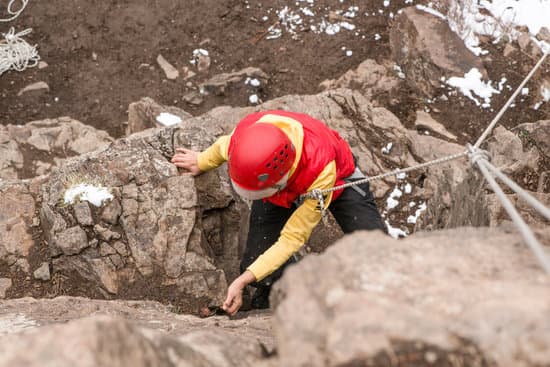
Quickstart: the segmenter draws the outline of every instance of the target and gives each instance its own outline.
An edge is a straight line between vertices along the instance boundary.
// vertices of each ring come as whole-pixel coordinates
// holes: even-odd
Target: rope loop
[[[15,34],[15,30],[13,27],[6,33],[2,33],[4,40],[0,40],[0,76],[6,71],[11,70],[22,71],[30,67],[35,67],[40,59],[36,46],[29,45],[22,37],[31,33],[33,29],[29,28]]]
[[[490,153],[487,151],[476,147],[470,144],[467,144],[468,154],[470,161],[471,165],[475,167],[480,160],[484,160],[488,162],[490,162],[491,158]]]

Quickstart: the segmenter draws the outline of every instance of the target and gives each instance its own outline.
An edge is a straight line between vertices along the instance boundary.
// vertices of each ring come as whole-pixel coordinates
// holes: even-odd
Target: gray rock
[[[126,245],[122,242],[118,241],[113,244],[113,246],[117,253],[124,257],[128,255],[128,250],[127,252]]]
[[[259,366],[265,360],[264,353],[274,351],[274,339],[271,333],[270,314],[265,312],[250,313],[246,318],[231,320],[223,315],[203,319],[171,312],[170,308],[159,303],[147,301],[103,301],[72,297],[59,297],[52,299],[40,299],[26,298],[4,301],[0,318],[0,366],[67,366],[77,364],[81,366],[121,366],[130,363],[134,366],[144,366],[144,360],[151,366]],[[27,345],[34,345],[30,350]]]
[[[457,137],[453,134],[448,131],[443,125],[434,119],[429,113],[422,111],[416,111],[417,118],[415,122],[415,128],[428,129],[448,139],[456,141]]]
[[[84,249],[89,246],[86,233],[82,228],[78,226],[74,226],[67,229],[63,231],[56,235],[54,242],[54,246],[60,249],[63,254],[68,255],[75,255],[79,253]]]
[[[540,58],[542,55],[542,51],[536,42],[532,38],[531,34],[527,31],[528,32],[522,32],[518,38],[517,41],[520,48],[523,52],[535,58]]]
[[[12,280],[9,278],[0,278],[0,299],[4,299],[6,297],[6,293],[12,285]]]
[[[386,67],[379,64],[374,60],[368,59],[363,62],[355,69],[347,72],[339,78],[334,80],[326,80],[320,84],[321,89],[325,90],[341,88],[347,88],[360,90],[365,97],[369,99],[381,93],[388,92],[398,87],[400,82],[398,78],[392,76],[390,71]]]
[[[468,50],[461,39],[449,27],[447,22],[433,15],[413,7],[407,7],[396,17],[394,25],[390,31],[390,43],[394,61],[401,66],[406,76],[406,81],[420,93],[432,97],[436,89],[440,87],[442,77],[447,78],[454,76],[462,77],[473,68],[477,68],[486,79],[487,73],[481,60]]]
[[[0,126],[0,178],[30,178],[49,173],[51,169],[66,158],[104,148],[114,140],[105,132],[66,117],[30,122],[24,125],[14,125]],[[23,161],[25,161],[25,169],[23,169]],[[36,149],[42,152],[37,154]]]
[[[199,85],[199,90],[217,95],[223,95],[226,89],[232,84],[244,82],[246,77],[259,79],[262,85],[265,85],[269,79],[268,75],[259,68],[251,67],[246,68],[236,72],[218,74]]]
[[[31,92],[49,92],[50,90],[49,85],[43,81],[39,81],[29,85],[20,90],[17,94],[18,96],[22,96],[24,94]]]
[[[177,337],[203,330],[224,331],[242,335],[249,341],[257,340],[264,344],[269,351],[274,349],[274,337],[271,331],[271,313],[267,310],[248,313],[246,318],[237,318],[231,319],[225,316],[215,316],[203,319],[193,316],[174,312],[174,307],[153,301],[102,300],[62,296],[51,299],[37,299],[29,297],[3,301],[0,313],[0,319],[5,320],[12,316],[19,315],[26,320],[29,327],[36,327],[39,332],[41,326],[64,324],[73,320],[77,320],[93,315],[108,315],[125,319],[141,328],[150,328],[167,333],[172,336]],[[0,323],[0,336],[19,331],[14,323]]]
[[[157,62],[161,68],[164,72],[167,79],[174,80],[175,78],[176,80],[179,75],[179,71],[172,65],[161,55],[159,54],[157,57]]]
[[[550,280],[539,267],[533,255],[517,234],[482,228],[460,228],[453,230],[417,234],[404,240],[394,240],[380,233],[357,233],[346,237],[319,256],[309,257],[287,270],[271,296],[274,312],[274,331],[277,339],[278,365],[291,366],[311,366],[378,365],[383,361],[403,361],[413,353],[419,357],[418,365],[429,365],[421,359],[434,360],[433,352],[442,361],[454,360],[456,365],[537,366],[550,363],[550,329],[547,322],[550,309]]]
[[[549,27],[541,27],[540,31],[536,34],[537,39],[550,43],[550,31]]]
[[[15,265],[19,258],[24,258],[28,256],[34,243],[33,236],[34,231],[29,224],[33,223],[33,219],[36,209],[35,195],[34,188],[28,183],[19,182],[9,185],[0,183],[0,261],[11,265]]]
[[[128,109],[128,123],[126,131],[127,136],[146,129],[160,127],[165,127],[156,118],[162,113],[168,113],[179,118],[183,121],[193,116],[182,109],[176,107],[160,105],[150,98],[146,97],[137,102],[131,103]]]
[[[111,200],[110,202],[106,204],[102,211],[101,215],[101,219],[106,222],[110,224],[114,225],[118,223],[118,220],[122,212],[122,208],[120,203],[119,200]]]
[[[73,208],[75,217],[79,224],[86,226],[90,226],[94,224],[91,211],[88,202],[84,201],[73,204]]]
[[[39,268],[34,271],[33,275],[35,279],[46,281],[50,280],[51,276],[50,275],[49,263],[45,262],[44,262]]]
[[[106,256],[114,254],[118,253],[117,252],[115,249],[106,243],[105,242],[101,242],[103,243],[100,243],[99,252],[101,256]]]

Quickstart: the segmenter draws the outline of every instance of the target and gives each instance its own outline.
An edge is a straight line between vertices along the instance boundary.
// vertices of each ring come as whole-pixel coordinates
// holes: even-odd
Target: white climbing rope
[[[27,6],[28,0],[19,0],[20,4],[21,2],[21,7],[17,10],[13,11],[13,7],[16,2],[16,0],[11,0],[8,4],[7,11],[10,16],[11,17],[5,18],[0,18],[0,22],[8,22],[13,20],[17,18],[25,8]]]
[[[520,92],[524,86],[530,79],[542,64],[549,53],[545,52],[541,58],[522,82],[506,103],[478,139],[474,145],[475,148],[479,148],[481,144],[487,137],[490,133],[496,124],[500,119]]]
[[[473,146],[468,143],[466,152],[451,155],[403,169],[398,169],[385,173],[326,189],[315,189],[300,196],[300,199],[311,198],[318,200],[322,218],[325,219],[326,210],[324,194],[330,192],[395,175],[447,162],[468,155],[472,166],[477,166],[495,193],[501,204],[506,211],[545,271],[550,275],[550,260],[545,251],[521,216],[491,174],[495,175],[507,185],[523,199],[550,221],[550,209],[546,207],[539,201],[514,182],[489,162],[489,154],[479,148],[522,89],[546,59],[548,52],[545,53],[529,73],[499,112],[483,132]]]
[[[32,32],[31,28],[26,29],[16,34],[13,26],[8,33],[3,33],[4,40],[0,40],[0,76],[5,72],[9,70],[22,71],[30,67],[35,67],[40,59],[36,46],[29,45],[22,37]]]
[[[546,207],[537,199],[531,195],[503,173],[489,162],[485,161],[484,163],[486,168],[494,175],[497,177],[511,189],[521,198],[529,204],[548,220],[550,220],[550,209]]]
[[[469,153],[467,150],[462,152],[450,155],[416,165],[404,168],[399,168],[379,175],[367,177],[366,178],[351,182],[325,189],[315,189],[305,194],[301,195],[300,199],[310,198],[314,198],[318,199],[320,195],[331,192],[357,185],[381,179],[392,176],[394,176],[416,170],[440,164],[467,156]]]
[[[476,155],[477,148],[472,147],[471,161],[473,165],[477,166],[489,184],[499,200],[501,204],[508,214],[522,235],[528,245],[540,263],[543,269],[550,275],[550,261],[542,246],[536,238],[531,230],[517,211],[514,206],[507,197],[493,177],[490,173],[487,167],[487,160],[482,156]]]

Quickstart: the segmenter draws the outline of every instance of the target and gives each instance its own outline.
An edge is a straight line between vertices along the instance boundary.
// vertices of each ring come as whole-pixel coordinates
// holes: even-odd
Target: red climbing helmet
[[[233,183],[246,190],[261,190],[274,185],[281,181],[289,171],[295,159],[296,155],[295,149],[287,135],[280,129],[272,124],[264,123],[255,123],[243,129],[232,143],[230,147],[228,164],[229,168],[229,174]]]

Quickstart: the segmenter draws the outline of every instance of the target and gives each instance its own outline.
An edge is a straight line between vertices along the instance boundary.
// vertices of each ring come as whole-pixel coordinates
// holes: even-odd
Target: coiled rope
[[[13,7],[16,2],[16,0],[11,0],[8,4],[7,11],[10,16],[11,17],[5,18],[0,18],[0,22],[8,22],[13,20],[17,18],[25,8],[26,7],[29,0],[19,0],[21,3],[21,7],[17,10],[13,11]]]
[[[22,37],[32,32],[31,28],[26,29],[16,34],[13,26],[8,33],[3,33],[4,40],[0,40],[0,76],[5,72],[9,70],[22,71],[30,67],[35,67],[40,59],[36,46],[29,45]]]

